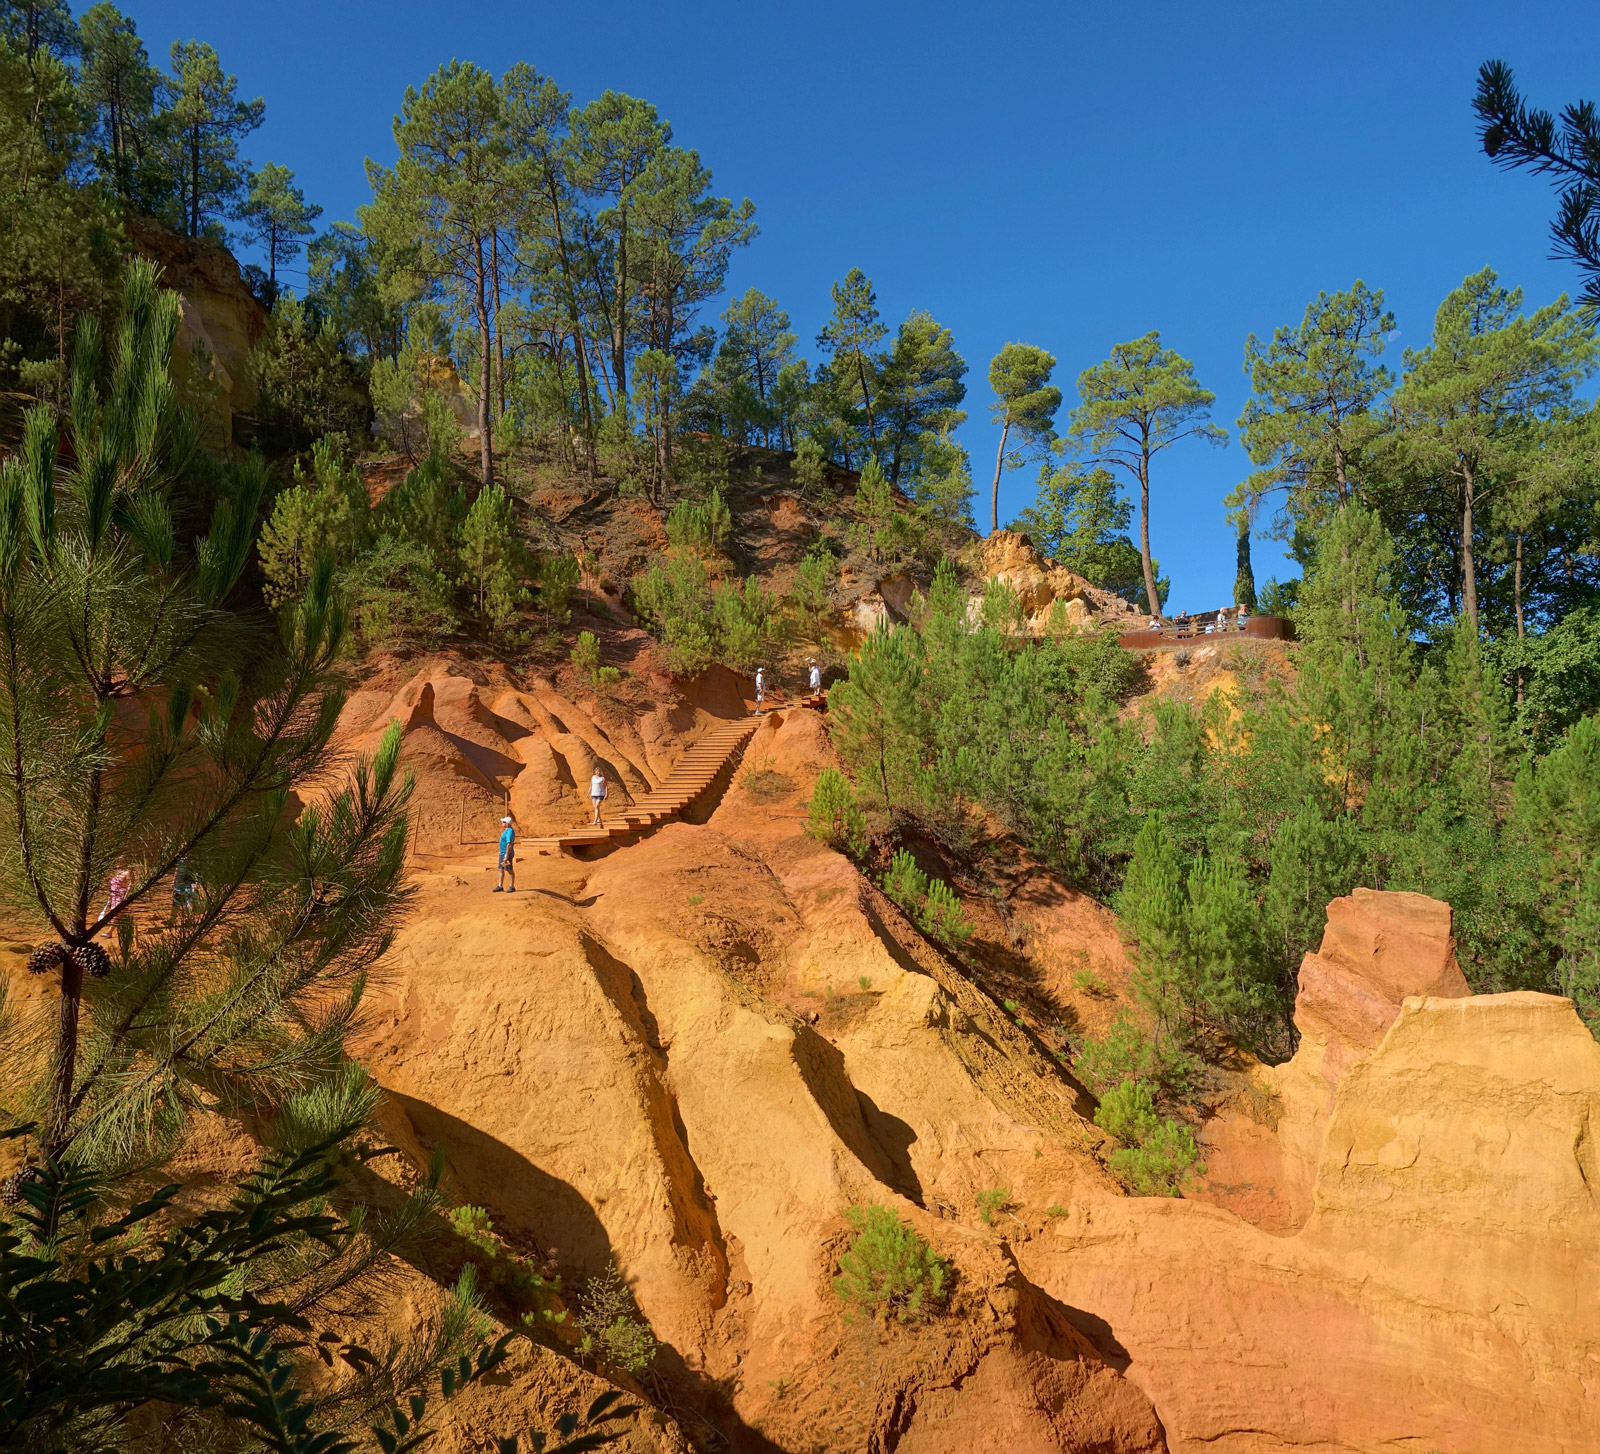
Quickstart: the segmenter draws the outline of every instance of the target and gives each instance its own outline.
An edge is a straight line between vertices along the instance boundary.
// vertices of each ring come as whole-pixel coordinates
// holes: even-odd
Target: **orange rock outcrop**
[[[1600,1050],[1566,999],[1530,993],[1469,997],[1450,948],[1448,908],[1419,896],[1360,892],[1331,906],[1328,936],[1302,972],[1300,1052],[1274,1081],[1281,1104],[1278,1164],[1291,1187],[1318,1124],[1309,1212],[1295,1235],[1275,1235],[1205,1202],[1085,1197],[1018,1256],[1026,1274],[1071,1309],[1102,1351],[1152,1398],[1173,1451],[1447,1449],[1456,1454],[1572,1454],[1592,1447],[1600,1418],[1600,1205],[1600,1155],[1591,1127],[1600,1121]]]

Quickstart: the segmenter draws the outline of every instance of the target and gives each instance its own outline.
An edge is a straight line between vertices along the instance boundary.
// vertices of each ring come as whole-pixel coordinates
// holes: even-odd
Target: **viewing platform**
[[[1231,640],[1258,640],[1293,641],[1295,636],[1292,620],[1274,616],[1249,616],[1242,631],[1235,620],[1228,619],[1220,629],[1216,623],[1216,612],[1170,620],[1158,626],[1123,633],[1119,639],[1121,646],[1131,650],[1170,647],[1205,642],[1218,644]]]

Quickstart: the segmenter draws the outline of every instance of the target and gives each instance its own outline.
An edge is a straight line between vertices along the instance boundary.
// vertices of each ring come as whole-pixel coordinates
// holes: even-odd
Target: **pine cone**
[[[22,1188],[27,1184],[42,1179],[42,1173],[38,1167],[27,1164],[0,1182],[0,1205],[11,1206],[19,1204],[23,1198]]]
[[[27,960],[27,969],[29,973],[39,975],[51,973],[60,967],[64,958],[64,952],[61,944],[52,942],[38,945],[30,953]]]
[[[106,977],[112,967],[112,961],[106,949],[97,942],[92,941],[74,950],[78,964],[84,973],[96,978]]]

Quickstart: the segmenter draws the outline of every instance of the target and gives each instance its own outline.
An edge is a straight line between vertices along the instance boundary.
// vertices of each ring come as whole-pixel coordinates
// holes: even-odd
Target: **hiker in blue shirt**
[[[499,880],[493,892],[515,892],[515,874],[514,863],[515,831],[512,818],[506,815],[501,821],[503,826],[499,841]],[[509,876],[510,883],[508,888],[504,882]]]

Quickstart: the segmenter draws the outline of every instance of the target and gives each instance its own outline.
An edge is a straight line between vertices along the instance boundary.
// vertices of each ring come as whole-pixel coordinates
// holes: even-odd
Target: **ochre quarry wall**
[[[1280,1100],[1278,1155],[1258,1154],[1250,1164],[1264,1183],[1276,1168],[1289,1195],[1240,1200],[1281,1229],[1277,1235],[1212,1204],[1085,1195],[1042,1237],[1017,1250],[1026,1275],[1069,1308],[1103,1353],[1151,1396],[1173,1451],[1224,1451],[1434,1449],[1460,1454],[1571,1454],[1595,1448],[1600,1419],[1600,1220],[1595,1188],[1600,1186],[1600,1050],[1567,1000],[1533,993],[1470,997],[1450,953],[1448,907],[1415,896],[1360,892],[1331,906],[1327,938],[1303,969],[1297,1017],[1304,1038],[1294,1061],[1266,1077]],[[1292,1236],[1280,1233],[1301,1186],[1303,1153],[1316,1140],[1306,1216]]]

